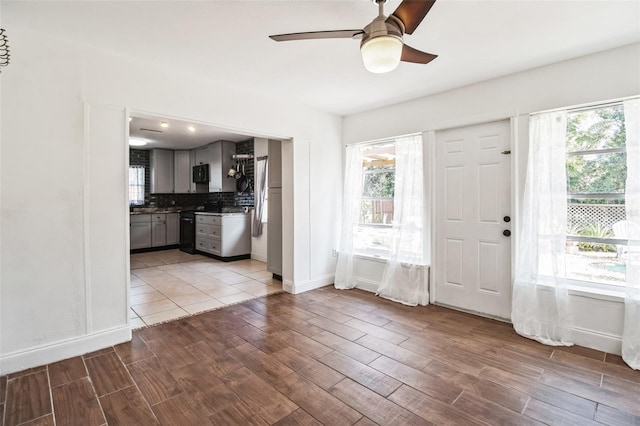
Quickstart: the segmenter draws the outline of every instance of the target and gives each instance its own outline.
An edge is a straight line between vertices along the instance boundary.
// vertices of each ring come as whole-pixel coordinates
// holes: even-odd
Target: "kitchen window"
[[[145,166],[129,166],[129,198],[131,206],[144,205],[145,201],[144,199],[145,195]]]
[[[620,103],[608,106],[568,112],[567,121],[566,161],[567,181],[567,222],[568,226],[566,250],[567,278],[609,285],[625,286],[627,238],[625,198],[627,171],[626,138],[624,119],[624,109]]]
[[[394,215],[395,156],[395,145],[392,141],[366,147],[363,152],[362,171],[362,192],[359,225],[354,236],[354,252],[382,257],[387,257],[391,242],[391,232]]]

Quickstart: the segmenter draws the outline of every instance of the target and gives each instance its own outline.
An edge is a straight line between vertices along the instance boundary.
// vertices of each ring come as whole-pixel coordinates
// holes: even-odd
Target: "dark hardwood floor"
[[[618,356],[580,347],[551,348],[518,336],[509,325],[435,306],[410,308],[358,290],[340,291],[327,287],[299,295],[277,294],[134,332],[132,342],[0,378],[0,417],[5,425],[209,425],[321,425],[399,425],[403,424],[500,425],[558,424],[563,425],[640,425],[640,373],[625,366]]]

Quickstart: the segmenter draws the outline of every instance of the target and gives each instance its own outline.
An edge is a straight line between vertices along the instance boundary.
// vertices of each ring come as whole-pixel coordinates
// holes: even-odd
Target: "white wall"
[[[267,243],[268,223],[263,223],[262,230],[262,234],[258,237],[252,237],[251,258],[257,260],[265,262],[267,261]],[[254,169],[257,174],[257,157],[268,156],[268,139],[264,138],[254,138]],[[252,221],[255,214],[255,209],[252,210]],[[255,204],[257,207],[257,202]]]
[[[321,220],[329,235],[337,235],[334,206],[339,203],[340,178],[334,176],[341,163],[341,118],[275,99],[264,98],[217,82],[205,81],[185,74],[43,35],[35,29],[13,26],[11,8],[3,7],[3,26],[10,31],[13,55],[11,65],[2,72],[1,172],[0,307],[0,374],[6,373],[76,355],[128,339],[128,234],[124,180],[127,173],[126,110],[164,115],[218,125],[250,135],[283,139],[283,164],[286,169],[283,181],[283,228],[284,278],[294,292],[333,282],[334,261],[330,252],[337,242],[310,230],[311,221]],[[312,163],[311,153],[321,152],[322,168]]]
[[[513,146],[514,164],[518,166],[518,173],[513,176],[516,212],[523,194],[528,144],[528,114],[533,112],[636,95],[640,94],[640,43],[507,76],[395,105],[345,117],[343,121],[343,141],[347,144],[418,132],[437,130],[512,117],[516,117],[516,139]],[[574,336],[576,343],[619,354],[622,328],[623,306],[621,299],[613,297],[596,297],[580,292],[572,292],[572,301],[575,314]],[[370,261],[360,261],[354,268],[363,288],[376,287],[376,271],[382,270],[380,266]],[[516,225],[519,217],[515,213]]]

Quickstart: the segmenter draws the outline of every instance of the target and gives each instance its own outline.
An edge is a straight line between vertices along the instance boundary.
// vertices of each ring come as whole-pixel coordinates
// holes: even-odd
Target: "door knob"
[[[503,218],[504,222],[508,222],[506,223],[510,222],[511,219],[510,216],[504,216]]]
[[[502,234],[507,237],[509,237],[511,235],[511,231],[509,230],[504,230]]]

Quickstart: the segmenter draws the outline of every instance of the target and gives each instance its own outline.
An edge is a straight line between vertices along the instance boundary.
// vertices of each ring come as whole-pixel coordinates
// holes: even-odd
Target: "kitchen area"
[[[280,141],[237,134],[211,126],[174,119],[137,114],[132,114],[129,120],[129,169],[131,304],[130,320],[134,328],[158,323],[281,291],[282,281],[281,145]]]

